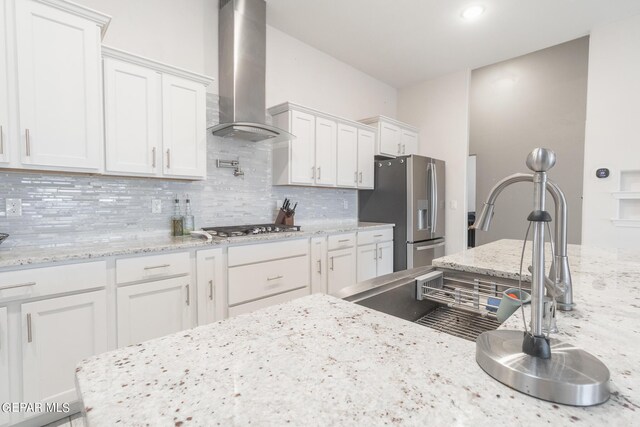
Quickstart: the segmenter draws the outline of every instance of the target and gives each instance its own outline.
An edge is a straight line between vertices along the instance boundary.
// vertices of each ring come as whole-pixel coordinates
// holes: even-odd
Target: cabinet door
[[[327,241],[326,237],[319,237],[311,239],[311,293],[327,293]]]
[[[206,96],[205,88],[202,84],[166,74],[162,76],[162,116],[163,130],[162,134],[164,154],[163,169],[164,175],[176,177],[195,178],[206,178]]]
[[[224,256],[222,248],[202,250],[197,252],[197,288],[198,296],[197,300],[198,310],[198,325],[202,325],[214,322],[226,318],[227,305],[225,304],[226,298],[225,263]]]
[[[401,155],[408,155],[417,154],[418,150],[418,134],[410,130],[402,129],[401,132]]]
[[[8,114],[9,110],[7,65],[8,52],[6,40],[7,32],[6,18],[7,16],[6,10],[7,4],[7,0],[0,0],[0,163],[5,163],[9,162],[8,149],[9,130],[8,126],[9,120]],[[5,413],[0,413],[0,424],[2,424],[2,417]]]
[[[376,277],[377,273],[377,262],[378,254],[376,244],[368,244],[370,245],[359,246],[357,249],[357,281],[360,282]]]
[[[362,129],[358,129],[358,188],[363,189],[374,189],[374,172],[375,140],[375,134],[376,133]]]
[[[77,399],[75,387],[75,367],[81,360],[92,355],[107,351],[107,329],[106,290],[92,292],[22,304],[21,309],[23,331],[23,402],[70,402]]]
[[[105,57],[104,62],[105,143],[106,147],[106,171],[113,172],[152,175],[156,173],[161,147],[161,107],[160,103],[161,87],[160,75],[156,71],[136,65]]]
[[[337,250],[328,252],[328,293],[332,294],[347,286],[350,286],[356,283],[357,278],[356,263],[356,253],[355,248]]]
[[[390,156],[396,156],[401,155],[401,141],[400,128],[392,123],[380,122],[379,133],[379,148],[380,154]]]
[[[336,170],[335,166],[336,162],[337,136],[337,126],[336,122],[328,119],[317,117],[315,127],[315,160],[316,172],[315,181],[316,185],[331,186],[336,186]]]
[[[180,331],[190,327],[189,317],[191,300],[191,290],[188,278],[176,278],[117,288],[117,341],[119,347],[130,345]]]
[[[306,113],[295,111],[291,111],[291,132],[295,137],[291,143],[291,157],[290,161],[291,173],[291,183],[296,184],[313,184],[315,177],[315,117]]]
[[[100,42],[100,31],[95,23],[36,1],[18,0],[16,4],[16,23],[18,71],[21,158],[23,165],[48,167],[60,169],[97,171],[102,169],[103,135],[101,97]]]
[[[356,187],[357,183],[357,134],[357,128],[350,125],[338,124],[337,159],[337,185],[341,187]]]
[[[3,307],[0,310],[0,378],[3,378],[0,382],[0,402],[10,402],[9,364],[8,361],[8,329],[7,309]],[[8,424],[10,420],[10,414],[4,411],[0,411],[0,426],[4,426]]]
[[[377,269],[376,276],[379,276],[391,273],[393,272],[393,243],[391,240],[390,242],[377,243]]]

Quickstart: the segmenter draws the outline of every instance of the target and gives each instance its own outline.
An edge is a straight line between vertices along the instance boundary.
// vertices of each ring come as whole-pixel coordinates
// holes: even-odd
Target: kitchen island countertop
[[[601,406],[582,408],[553,404],[519,393],[490,378],[476,365],[474,343],[328,296],[315,295],[90,358],[78,365],[77,382],[89,425],[217,425],[463,425],[634,425],[640,418],[640,346],[639,262],[609,256],[606,266],[594,265],[598,250],[583,249],[582,258],[572,261],[577,307],[572,313],[559,313],[560,339],[577,344],[598,356],[611,370],[612,398]],[[522,320],[514,315],[502,327],[522,329]],[[517,246],[503,242],[502,249],[508,258]],[[496,252],[490,245],[477,251]]]

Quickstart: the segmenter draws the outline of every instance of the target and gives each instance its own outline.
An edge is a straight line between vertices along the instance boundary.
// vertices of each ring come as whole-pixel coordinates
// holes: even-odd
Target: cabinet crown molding
[[[311,108],[290,102],[285,102],[271,107],[267,110],[270,115],[274,116],[290,110],[294,110],[335,121],[339,123],[347,124],[358,128],[376,132],[375,128],[367,124],[357,121],[337,116]]]
[[[103,58],[111,58],[135,64],[158,71],[159,72],[169,74],[200,83],[206,87],[215,80],[214,78],[160,62],[155,60],[114,48],[103,44],[102,47],[102,54]]]
[[[360,123],[364,123],[368,125],[373,125],[379,122],[385,122],[390,123],[395,125],[415,132],[419,132],[418,128],[414,126],[386,116],[380,115],[366,118],[359,120]]]
[[[111,16],[87,7],[65,0],[33,0],[43,4],[44,4],[89,20],[95,22],[100,27],[101,33],[101,38],[104,38],[111,20]]]

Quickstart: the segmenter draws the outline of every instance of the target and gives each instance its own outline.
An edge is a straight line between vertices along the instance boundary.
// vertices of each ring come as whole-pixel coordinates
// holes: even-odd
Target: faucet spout
[[[564,289],[563,294],[557,297],[558,309],[565,311],[571,311],[575,305],[573,301],[572,282],[567,253],[567,220],[568,212],[566,199],[564,193],[554,181],[546,180],[546,191],[550,193],[554,201],[555,208],[554,225],[554,248],[555,254],[549,275],[558,287]],[[534,182],[534,174],[517,173],[506,177],[500,181],[490,190],[481,212],[474,223],[470,228],[485,231],[489,230],[494,210],[495,202],[502,191],[510,185],[520,182]]]

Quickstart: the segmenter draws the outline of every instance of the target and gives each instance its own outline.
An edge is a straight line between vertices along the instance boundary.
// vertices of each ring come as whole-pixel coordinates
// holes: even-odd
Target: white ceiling
[[[640,0],[268,0],[267,19],[269,24],[394,87],[400,88],[455,71],[488,65],[587,35],[594,27],[640,13]],[[463,9],[474,4],[485,5],[485,13],[476,21],[466,22],[460,16]]]

